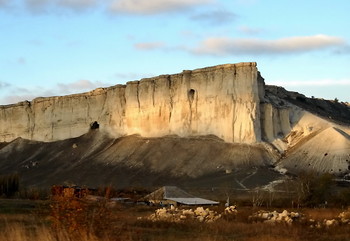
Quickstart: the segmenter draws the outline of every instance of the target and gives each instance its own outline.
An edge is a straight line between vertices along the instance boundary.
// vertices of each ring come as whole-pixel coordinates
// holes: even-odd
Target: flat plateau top
[[[140,80],[130,81],[123,85],[119,84],[114,86],[102,88],[98,88],[94,90],[88,92],[66,95],[62,96],[40,97],[35,98],[31,101],[24,101],[12,104],[4,105],[0,105],[0,109],[4,109],[13,107],[24,106],[31,106],[31,104],[43,102],[47,101],[58,100],[62,98],[78,98],[86,96],[91,96],[103,94],[107,91],[112,89],[121,88],[126,88],[126,85],[135,84],[139,84],[140,81],[145,82],[149,81],[153,81],[154,79],[159,78],[166,76],[172,76],[188,74],[193,73],[213,71],[222,69],[226,69],[244,67],[256,67],[258,63],[254,62],[242,62],[240,63],[230,64],[226,64],[218,65],[190,70],[183,70],[182,73],[179,73],[167,75],[161,75],[153,77],[148,78],[144,78]]]
[[[207,71],[217,69],[229,68],[236,67],[234,68],[241,67],[256,67],[257,65],[257,63],[255,62],[239,62],[241,63],[229,64],[225,64],[212,66],[208,67],[200,68],[192,70],[184,70],[183,72],[189,71],[192,72],[203,71]]]

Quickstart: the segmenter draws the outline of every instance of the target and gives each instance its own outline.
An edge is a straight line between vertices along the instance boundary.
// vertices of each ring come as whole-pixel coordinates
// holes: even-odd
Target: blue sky
[[[247,62],[256,62],[267,84],[274,84],[311,96],[350,102],[350,14],[350,1],[346,0],[290,1],[280,0],[103,0],[0,0],[0,104],[7,104],[42,96],[63,95],[88,91],[98,87],[105,87],[147,77],[180,72],[185,69],[192,69],[228,63]]]

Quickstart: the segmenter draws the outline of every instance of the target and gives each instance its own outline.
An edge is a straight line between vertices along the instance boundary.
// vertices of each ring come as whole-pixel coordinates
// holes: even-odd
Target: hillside
[[[350,106],[346,103],[306,97],[301,94],[288,91],[280,87],[266,85],[255,63],[238,63],[211,67],[145,79],[85,93],[67,96],[43,98],[0,107],[0,174],[20,173],[22,185],[47,187],[53,184],[72,183],[82,185],[95,186],[111,184],[122,187],[131,186],[152,186],[184,184],[191,186],[208,187],[228,185],[238,189],[243,189],[266,185],[273,180],[284,177],[271,169],[285,170],[293,174],[308,171],[319,173],[331,173],[341,176],[350,172]]]
[[[254,145],[227,143],[213,136],[208,136],[181,138],[177,136],[169,136],[158,138],[146,138],[135,135],[118,138],[113,138],[97,129],[76,138],[53,142],[38,142],[26,140],[19,138],[4,146],[0,151],[0,169],[2,173],[8,173],[19,172],[23,185],[30,186],[40,186],[45,187],[59,183],[85,185],[95,187],[111,184],[121,187],[133,186],[142,187],[158,186],[166,184],[171,185],[182,183],[187,183],[195,185],[197,181],[206,186],[213,185],[212,180],[220,177],[225,179],[226,172],[235,172],[239,169],[244,169],[248,167],[263,167],[269,164],[272,157],[261,144]],[[214,177],[209,175],[215,173]],[[262,183],[267,182],[263,179]]]

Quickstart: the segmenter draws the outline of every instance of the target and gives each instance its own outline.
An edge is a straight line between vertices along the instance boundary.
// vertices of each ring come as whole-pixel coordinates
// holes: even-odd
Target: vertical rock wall
[[[261,108],[262,138],[269,142],[273,142],[277,138],[282,138],[289,134],[291,130],[290,119],[290,108],[278,108],[274,106],[270,103],[262,103]]]
[[[135,134],[152,137],[174,134],[181,136],[188,136],[213,134],[228,142],[253,143],[261,140],[260,116],[260,99],[264,96],[263,80],[257,72],[256,63],[242,63],[222,65],[189,71],[184,71],[180,74],[164,75],[139,81],[128,82],[126,86],[119,85],[108,88],[98,89],[88,93],[60,97],[38,98],[30,102],[22,102],[15,105],[0,106],[0,141],[10,141],[18,137],[41,141],[51,141],[76,137],[87,132],[92,122],[97,121],[101,129],[117,136]]]

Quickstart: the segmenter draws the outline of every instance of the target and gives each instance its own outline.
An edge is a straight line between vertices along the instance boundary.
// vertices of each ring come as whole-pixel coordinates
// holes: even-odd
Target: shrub
[[[12,174],[8,175],[1,175],[0,178],[0,194],[1,196],[5,195],[6,197],[10,197],[17,193],[19,190],[19,178],[18,174]]]
[[[50,216],[52,221],[53,228],[56,230],[65,230],[67,233],[72,234],[86,235],[88,236],[102,233],[111,221],[111,209],[109,206],[109,199],[106,198],[109,194],[108,188],[106,192],[106,197],[96,201],[90,201],[86,199],[86,195],[81,196],[81,195],[67,195],[67,192],[53,193],[50,206],[51,210]]]
[[[306,206],[313,207],[327,204],[327,203],[332,195],[332,190],[335,184],[333,180],[333,176],[330,174],[323,174],[319,176],[313,173],[302,173],[297,179],[296,183],[298,203]]]

